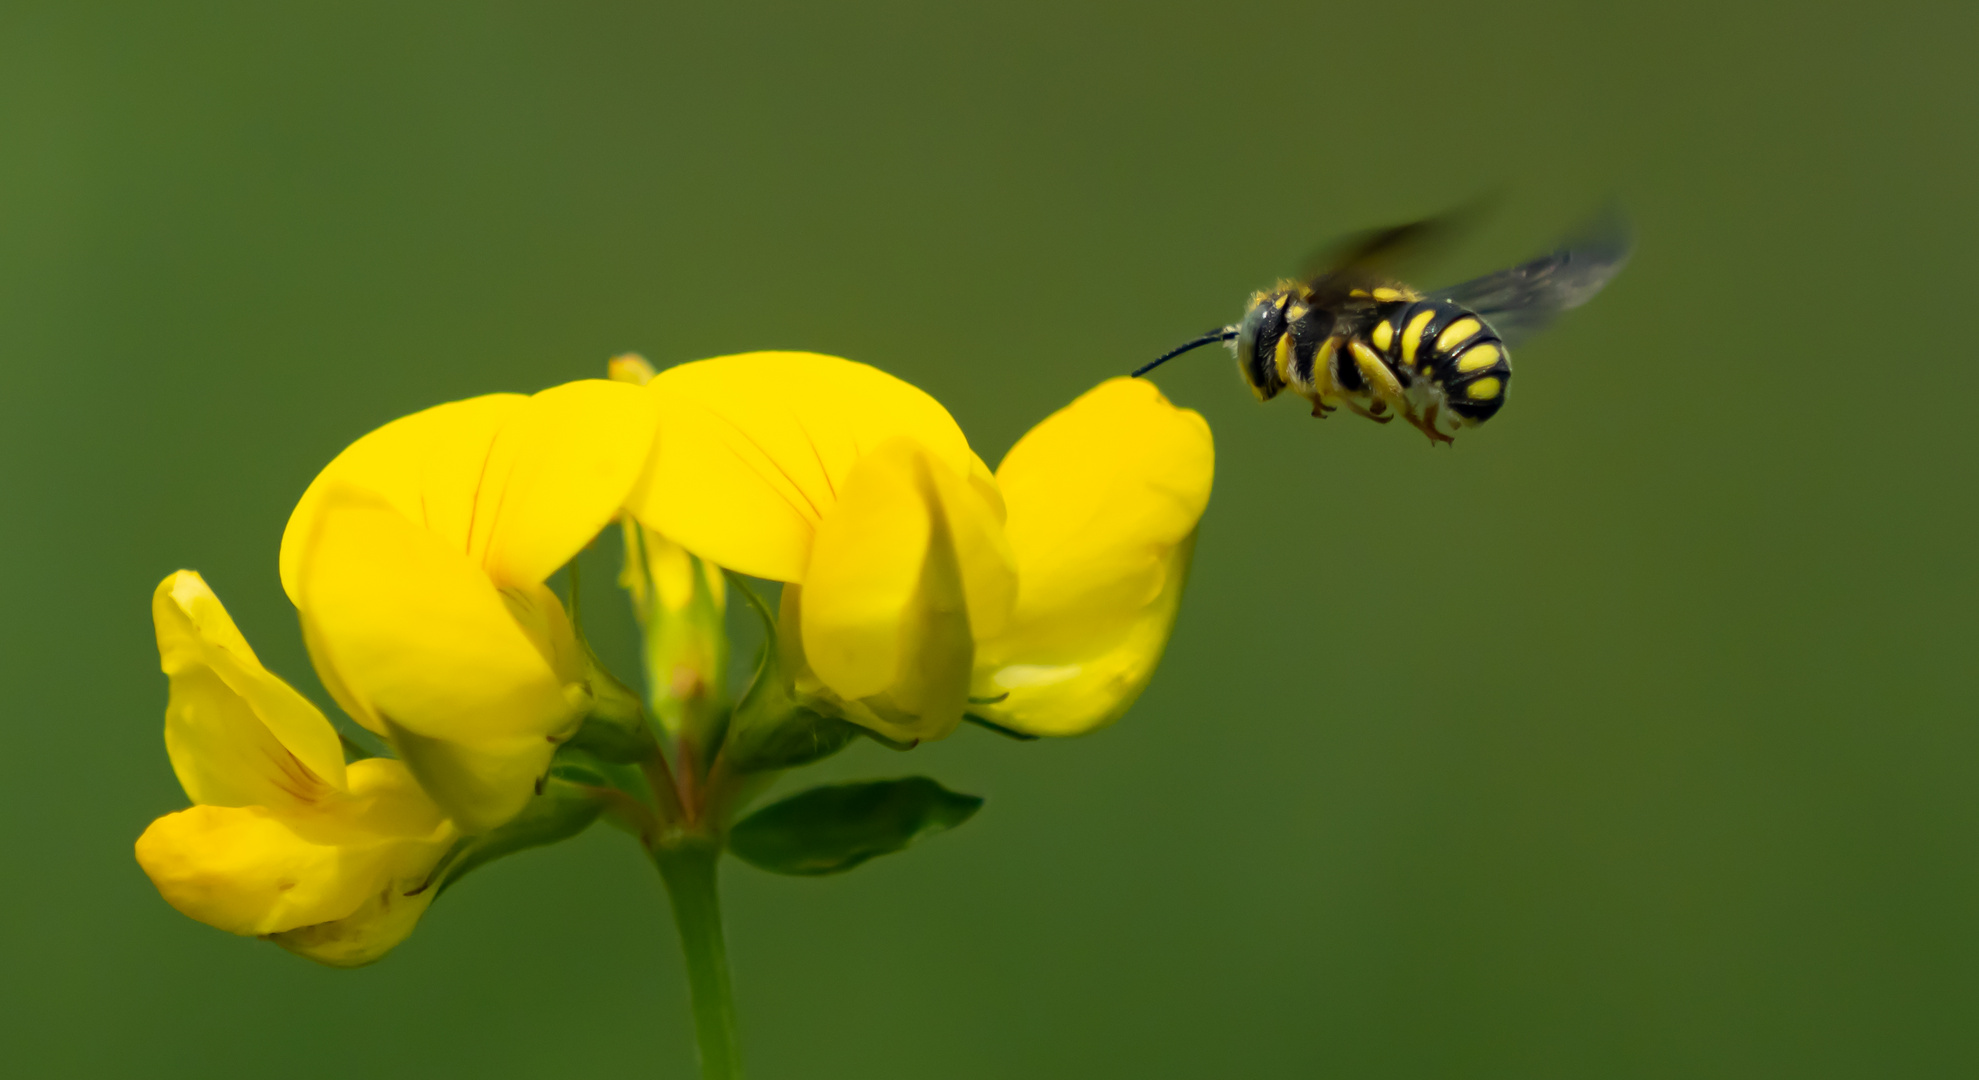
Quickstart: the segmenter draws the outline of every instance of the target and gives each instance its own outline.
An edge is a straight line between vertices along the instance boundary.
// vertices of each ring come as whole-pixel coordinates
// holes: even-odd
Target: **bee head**
[[[1236,362],[1242,376],[1260,400],[1268,400],[1284,389],[1285,385],[1279,374],[1276,363],[1276,351],[1288,328],[1287,308],[1292,296],[1287,290],[1255,293],[1245,314],[1237,326],[1234,347]]]

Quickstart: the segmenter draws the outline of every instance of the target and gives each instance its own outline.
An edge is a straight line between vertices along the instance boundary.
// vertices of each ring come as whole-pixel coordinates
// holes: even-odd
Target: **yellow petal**
[[[350,766],[352,793],[307,811],[283,815],[265,807],[198,806],[155,820],[135,844],[138,861],[168,902],[188,916],[230,932],[247,935],[273,934],[347,918],[383,891],[416,889],[454,840],[456,832],[398,762],[372,758]]]
[[[540,584],[592,540],[617,513],[647,464],[658,419],[656,399],[637,386],[603,380],[582,380],[539,392],[506,420],[490,446],[479,486],[468,551],[501,586]]]
[[[977,700],[996,699],[992,704],[972,704],[968,711],[1014,731],[1043,736],[1068,736],[1086,733],[1114,722],[1127,711],[1151,678],[1166,646],[1182,595],[1195,539],[1192,534],[1170,553],[1162,591],[1108,648],[1069,662],[1027,663],[999,650],[999,643],[992,643],[980,656],[971,696]]]
[[[688,363],[660,373],[646,388],[661,404],[661,431],[648,472],[626,504],[640,520],[706,559],[751,575],[788,582],[799,580],[808,562],[815,529],[838,498],[858,460],[892,438],[911,437],[958,476],[968,477],[979,465],[958,426],[937,401],[915,387],[867,365],[811,353],[759,352]]]
[[[1193,531],[1207,504],[1213,478],[1214,452],[1209,427],[1195,411],[1175,408],[1146,380],[1115,378],[1099,385],[1031,430],[1010,451],[996,474],[1008,508],[1007,535],[1018,566],[1020,589],[1006,644],[1043,664],[1076,660],[1112,646],[1166,587],[1170,552]]]
[[[315,803],[346,787],[345,764],[336,730],[316,707],[260,663],[219,600],[196,572],[182,570],[164,579],[154,593],[153,614],[162,667],[171,680],[166,717],[166,742],[175,772],[188,796],[198,804],[296,808]]]
[[[885,695],[893,712],[913,718],[911,737],[932,738],[947,734],[961,717],[976,626],[1000,628],[1015,594],[1009,553],[991,506],[968,481],[909,439],[895,439],[864,457],[847,477],[835,508],[822,520],[803,580],[801,616],[802,651],[811,669],[836,696],[849,701]]]
[[[996,473],[1008,508],[1007,530],[1020,581],[1016,608],[1002,632],[979,639],[974,697],[1011,696],[974,712],[1018,730],[1040,734],[1071,735],[1109,723],[1123,713],[1151,676],[1172,627],[1197,523],[1206,506],[1213,477],[1213,443],[1206,423],[1193,411],[1175,408],[1144,380],[1120,378],[1103,383],[1031,430],[1012,450]]]
[[[328,491],[341,484],[373,491],[405,517],[475,559],[500,585],[540,583],[592,539],[615,514],[647,463],[657,419],[656,401],[634,385],[583,379],[530,396],[497,394],[434,407],[387,424],[353,443],[321,472],[298,503],[284,535],[280,564],[285,590],[297,601],[301,548]]]
[[[508,822],[526,805],[549,766],[556,744],[538,736],[486,736],[460,741],[430,738],[386,720],[386,733],[397,753],[427,791],[468,834],[485,832]]]
[[[826,686],[809,664],[804,652],[802,586],[788,583],[781,592],[778,643],[780,664],[791,680],[794,696],[810,709],[859,724],[891,740],[906,744],[946,736],[960,721],[961,709],[956,694],[966,694],[968,674],[962,670],[973,648],[923,649],[931,658],[912,688],[906,688],[919,704],[932,699],[948,702],[950,707],[927,714],[896,705],[891,689],[862,699],[845,699]],[[950,618],[925,629],[959,642],[966,630],[965,619]]]
[[[281,579],[291,602],[300,607],[300,567],[304,543],[316,530],[315,520],[327,493],[338,485],[373,491],[409,521],[435,533],[456,551],[467,552],[477,493],[490,447],[504,424],[531,399],[521,394],[494,394],[433,407],[388,423],[357,440],[336,457],[312,482],[292,513],[283,536],[279,560]]]
[[[501,588],[500,596],[510,615],[569,694],[573,684],[583,684],[587,678],[587,667],[583,648],[577,640],[575,629],[561,600],[551,588],[543,584]]]
[[[433,533],[417,528],[379,497],[344,485],[326,490],[315,517],[315,532],[302,543],[298,569],[299,601],[313,660],[359,714],[398,741],[400,732],[417,738],[417,747],[401,742],[399,749],[420,779],[463,828],[473,832],[500,824],[523,806],[556,745],[578,717],[562,681],[484,573]]]
[[[343,805],[342,816],[382,840],[409,840],[427,844],[449,842],[459,833],[449,823],[441,807],[426,793],[403,763],[387,758],[366,758],[349,764],[350,791]],[[396,870],[405,871],[403,866],[393,864]]]
[[[385,759],[367,759],[351,764],[352,790],[348,819],[378,837],[361,857],[347,849],[345,872],[362,872],[375,885],[355,910],[333,920],[305,924],[271,935],[271,940],[296,953],[331,967],[356,967],[375,961],[406,938],[438,892],[431,878],[437,864],[460,834],[445,818],[401,763]]]
[[[330,967],[351,968],[372,964],[405,939],[437,895],[437,888],[416,886],[411,890],[384,888],[368,896],[357,910],[342,918],[268,935],[270,940],[292,952]]]
[[[137,859],[166,900],[185,915],[233,933],[253,936],[342,917],[357,908],[370,888],[370,882],[357,881],[338,873],[339,853],[333,844],[315,843],[299,835],[289,821],[263,806],[232,807],[201,805],[156,819],[135,844]]]

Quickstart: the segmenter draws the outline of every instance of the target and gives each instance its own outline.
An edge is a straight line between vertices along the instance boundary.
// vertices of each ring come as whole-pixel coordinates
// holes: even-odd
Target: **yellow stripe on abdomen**
[[[1493,366],[1498,362],[1502,354],[1498,346],[1487,342],[1479,344],[1468,350],[1457,360],[1456,369],[1459,373],[1469,373]]]
[[[1481,324],[1477,318],[1467,316],[1452,323],[1442,331],[1437,340],[1436,346],[1439,351],[1446,352],[1478,332],[1481,328]]]
[[[1413,365],[1420,343],[1422,335],[1427,325],[1435,316],[1435,311],[1431,309],[1422,311],[1410,321],[1402,336],[1403,364]]]

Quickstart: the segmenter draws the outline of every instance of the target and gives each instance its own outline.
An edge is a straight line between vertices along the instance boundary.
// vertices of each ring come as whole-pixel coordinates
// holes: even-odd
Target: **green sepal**
[[[963,719],[987,730],[1010,739],[1023,742],[1038,741],[1041,736],[1020,732],[971,713],[965,713]]]
[[[588,684],[592,697],[592,709],[566,744],[604,760],[619,763],[634,763],[644,760],[657,751],[657,744],[639,698],[608,672],[594,665],[590,674]]]
[[[543,782],[539,793],[509,822],[489,832],[462,840],[435,871],[440,895],[468,873],[493,860],[531,848],[550,845],[577,836],[598,818],[603,806],[594,785],[563,778],[565,774],[582,775],[590,771],[559,764]]]
[[[658,813],[657,799],[642,769],[635,765],[610,761],[566,743],[557,752],[544,783],[560,781],[589,788],[598,800],[607,821],[636,835],[645,835],[651,828],[654,815]]]
[[[744,715],[739,710],[731,724],[725,751],[732,765],[743,772],[764,772],[790,768],[815,762],[836,753],[858,736],[864,729],[847,721],[799,707],[775,723],[745,726],[737,723]]]
[[[899,851],[921,837],[948,830],[969,819],[984,803],[980,797],[956,793],[923,776],[898,779],[820,786],[782,800],[752,814],[729,831],[729,846],[739,857],[762,870],[789,875],[815,876],[846,871],[872,858]]]
[[[821,714],[796,702],[783,675],[776,648],[767,644],[760,653],[756,672],[745,695],[730,718],[723,751],[731,765],[744,772],[760,772],[789,768],[814,762],[839,751],[864,729],[845,720]]]
[[[915,739],[903,741],[893,739],[870,728],[860,727],[858,733],[890,750],[897,752],[904,752],[916,748],[920,743],[920,739]]]
[[[776,648],[777,624],[764,602],[745,581],[729,571],[731,586],[742,595],[763,626],[766,641],[759,651],[755,672],[747,689],[730,718],[723,751],[732,766],[744,772],[763,772],[789,768],[818,761],[840,750],[864,730],[848,721],[819,713],[796,702]]]

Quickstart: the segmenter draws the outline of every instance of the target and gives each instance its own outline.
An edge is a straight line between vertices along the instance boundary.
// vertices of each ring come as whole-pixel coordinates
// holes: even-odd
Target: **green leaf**
[[[729,846],[738,856],[762,870],[791,875],[821,875],[846,871],[873,857],[899,851],[921,837],[950,829],[969,819],[982,806],[983,798],[949,791],[927,777],[819,786],[766,807],[734,826],[729,835]]]

